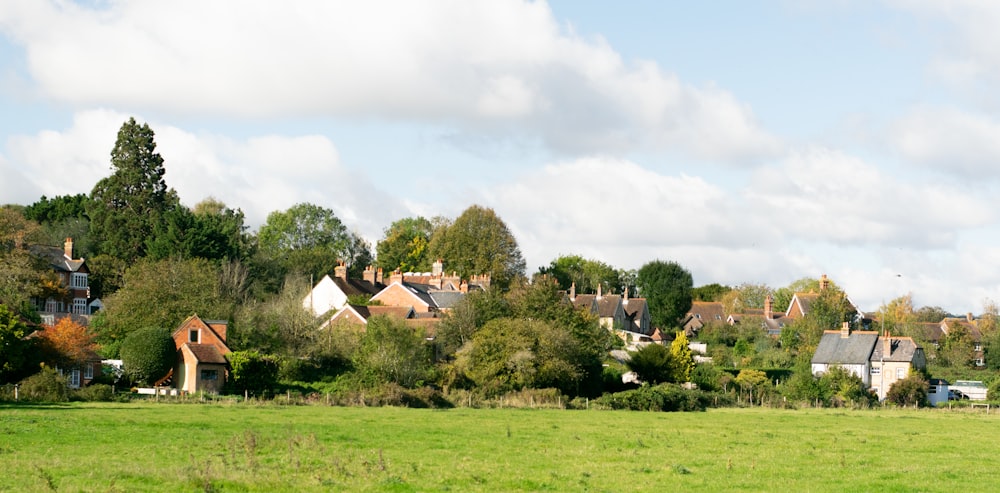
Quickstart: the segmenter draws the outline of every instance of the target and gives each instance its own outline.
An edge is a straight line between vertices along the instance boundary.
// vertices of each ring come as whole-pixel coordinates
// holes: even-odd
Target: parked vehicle
[[[951,389],[949,392],[949,400],[970,400],[969,396],[964,393],[960,390]]]

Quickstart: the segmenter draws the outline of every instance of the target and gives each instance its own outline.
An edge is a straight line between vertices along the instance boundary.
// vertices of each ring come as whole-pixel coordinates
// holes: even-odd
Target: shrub
[[[68,399],[68,386],[66,378],[60,375],[53,369],[44,366],[40,372],[21,381],[19,394],[21,400],[36,402],[66,402]]]
[[[275,357],[268,355],[264,355],[257,351],[240,351],[227,354],[226,359],[230,362],[231,369],[227,386],[230,392],[242,393],[246,392],[260,395],[273,392],[278,380],[279,366]]]
[[[611,394],[607,394],[596,400],[597,404],[613,409],[621,409],[643,411],[663,411],[667,412],[680,411],[704,411],[710,405],[717,405],[718,397],[702,391],[685,389],[678,385],[670,384],[663,384],[656,386],[645,385],[637,389]]]
[[[72,396],[76,400],[95,402],[109,402],[113,400],[114,396],[111,386],[106,384],[92,384],[75,391]]]
[[[918,373],[913,373],[905,379],[895,382],[890,388],[886,395],[886,401],[902,406],[911,406],[916,405],[923,407],[928,406],[927,392],[928,394],[928,381],[924,379],[922,375]]]
[[[125,372],[136,381],[143,384],[150,384],[167,375],[176,360],[176,346],[171,336],[167,330],[154,327],[147,327],[135,331],[128,335],[121,345],[120,352]]]

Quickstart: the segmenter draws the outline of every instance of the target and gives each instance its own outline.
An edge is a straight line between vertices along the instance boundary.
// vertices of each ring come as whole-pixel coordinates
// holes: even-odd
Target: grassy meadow
[[[77,403],[54,406],[0,405],[0,491],[459,491],[901,491],[979,491],[1000,483],[1000,416],[979,411],[915,410],[846,411],[833,410],[713,409],[703,413],[655,413],[569,410],[356,408],[230,404]]]

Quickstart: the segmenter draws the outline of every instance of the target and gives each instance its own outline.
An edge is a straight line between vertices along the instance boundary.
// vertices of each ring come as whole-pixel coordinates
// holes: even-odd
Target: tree
[[[580,362],[587,362],[587,355],[573,336],[546,321],[508,318],[491,320],[473,336],[471,342],[460,350],[456,364],[463,369],[466,376],[488,395],[497,395],[526,388],[556,388],[565,393],[575,396],[578,392],[578,385],[586,375]]]
[[[847,406],[859,407],[871,406],[878,398],[869,391],[861,378],[841,366],[834,366],[821,376],[819,381],[823,394],[831,405],[838,407]]]
[[[951,317],[951,314],[940,307],[936,306],[924,306],[914,312],[915,322],[941,322],[946,318]]]
[[[42,350],[45,355],[46,363],[66,368],[82,365],[98,349],[95,340],[95,335],[84,326],[76,322],[70,317],[63,317],[56,324],[47,327],[38,333],[41,340]]]
[[[649,344],[630,354],[630,358],[627,365],[631,371],[635,372],[639,380],[646,383],[652,384],[677,382],[676,375],[677,365],[670,350],[659,344]]]
[[[209,261],[202,259],[167,259],[158,261],[142,260],[128,269],[124,277],[124,287],[104,300],[105,307],[90,323],[98,334],[98,339],[109,358],[114,355],[117,347],[133,329],[143,327],[156,327],[173,328],[194,312],[205,318],[228,319],[233,311],[234,301],[220,297],[220,279],[216,267]]]
[[[57,196],[49,200],[44,194],[37,202],[25,207],[24,212],[24,216],[28,219],[41,223],[56,223],[69,219],[82,218],[86,218],[86,205],[89,198],[85,193],[75,195]]]
[[[354,367],[369,383],[390,382],[409,388],[419,387],[431,376],[432,364],[432,353],[422,333],[408,326],[402,320],[385,316],[374,316],[369,318],[360,346],[354,356]]]
[[[689,342],[683,330],[678,330],[675,337],[670,346],[670,351],[675,367],[675,381],[680,382],[686,382],[690,381],[691,373],[695,366],[693,353],[689,346]]]
[[[120,348],[120,355],[125,373],[138,383],[149,385],[166,376],[172,368],[177,356],[175,343],[168,329],[156,327],[146,327],[132,331],[123,341]]]
[[[492,209],[474,205],[465,210],[452,224],[440,226],[431,239],[430,250],[431,257],[443,259],[449,270],[453,270],[464,278],[474,275],[487,274],[491,275],[491,284],[503,289],[512,285],[516,280],[524,277],[526,265],[515,238],[506,225]]]
[[[604,293],[619,292],[624,292],[624,287],[621,283],[620,272],[607,264],[596,260],[585,259],[577,254],[559,257],[551,261],[549,266],[540,267],[537,276],[549,276],[557,280],[560,289],[568,290],[574,283],[578,293],[596,293],[600,285]]]
[[[491,290],[469,292],[450,311],[445,314],[444,319],[440,322],[436,339],[442,353],[446,357],[450,357],[473,337],[477,330],[491,320],[499,318],[512,316],[513,313],[508,302],[499,291]]]
[[[91,220],[91,235],[99,252],[131,262],[146,255],[147,240],[152,237],[164,214],[178,206],[179,202],[175,191],[168,188],[163,177],[165,173],[163,159],[155,149],[154,133],[147,124],[138,125],[133,117],[121,126],[111,157],[112,176],[101,179],[95,186],[86,207],[87,213]]]
[[[156,225],[154,234],[147,243],[147,249],[150,257],[157,260],[171,257],[186,258],[203,258],[213,260],[235,260],[243,258],[248,252],[248,241],[243,211],[229,209],[223,204],[213,199],[198,204],[193,212],[182,205],[165,213],[162,221]]]
[[[692,276],[686,269],[674,262],[655,260],[644,265],[638,270],[637,283],[640,295],[646,298],[652,320],[653,325],[661,328],[675,327],[682,316],[690,310],[692,303],[691,291],[693,286]]]
[[[734,288],[716,283],[709,284],[697,287],[692,290],[692,297],[694,301],[711,302],[718,302],[722,300],[723,296],[732,291]],[[730,314],[734,312],[726,312]]]
[[[29,354],[32,343],[25,338],[35,330],[21,319],[16,312],[0,302],[0,383],[17,374]]]
[[[759,403],[762,397],[759,397],[769,389],[769,380],[767,376],[763,371],[752,369],[743,369],[738,374],[734,381],[743,391],[747,392],[748,402],[752,405],[754,401],[754,395],[756,395]]]
[[[767,296],[772,295],[775,291],[765,284],[742,283],[731,291],[723,294],[720,300],[723,304],[726,313],[745,313],[749,310],[754,309],[763,309]],[[771,306],[777,310],[783,310],[787,308],[787,300],[784,305],[775,303]]]
[[[432,261],[428,249],[434,226],[429,220],[419,216],[397,220],[384,230],[384,237],[376,244],[377,260],[378,266],[388,271],[399,269],[403,272],[425,272],[430,270]]]
[[[269,214],[266,221],[257,234],[257,241],[261,252],[280,265],[285,273],[297,273],[319,277],[325,274],[330,274],[339,261],[343,261],[356,273],[364,269],[371,258],[370,250],[364,240],[348,231],[332,210],[308,203],[301,203],[293,206],[284,212],[276,211]]]

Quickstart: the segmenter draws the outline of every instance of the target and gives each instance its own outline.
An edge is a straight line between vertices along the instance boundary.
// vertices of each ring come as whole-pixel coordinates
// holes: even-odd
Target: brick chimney
[[[462,281],[459,288],[459,291],[464,294],[467,294],[469,289],[469,285],[467,281]]]
[[[629,301],[629,289],[627,285],[624,289],[623,296],[623,303],[626,307],[627,306]]]
[[[64,244],[64,256],[68,259],[73,260],[73,239],[70,237],[66,237]]]
[[[338,277],[342,279],[347,280],[347,268],[344,261],[341,260],[335,268],[334,271],[335,277]]]
[[[397,268],[390,274],[389,283],[390,284],[397,282],[402,284],[404,280],[404,276],[401,270]]]
[[[598,283],[597,290],[597,299],[601,299],[602,297],[602,284],[600,283]]]
[[[773,295],[768,294],[764,301],[764,316],[765,320],[769,320],[773,319],[773,313],[772,315],[773,307]]]
[[[891,337],[888,329],[883,336],[883,358],[888,358],[891,354],[892,350],[892,346]]]
[[[841,330],[841,338],[845,339],[850,337],[850,326],[848,322],[843,322]]]
[[[443,259],[438,258],[432,265],[432,276],[442,276],[444,271],[443,270]]]
[[[819,282],[819,287],[821,291],[827,289],[829,286],[829,282],[830,282],[826,274],[823,274]]]
[[[969,312],[967,312],[967,317],[966,315],[967,322],[972,323],[976,320],[975,319],[973,313]]]
[[[363,273],[363,280],[373,284],[375,284],[376,280],[376,275],[375,270],[372,265],[368,265]]]
[[[576,290],[575,281],[571,283],[571,285],[569,293],[569,297],[570,301],[575,301],[576,295]]]
[[[380,266],[376,271],[376,275],[375,280],[376,284],[382,284],[383,282],[383,270]]]

